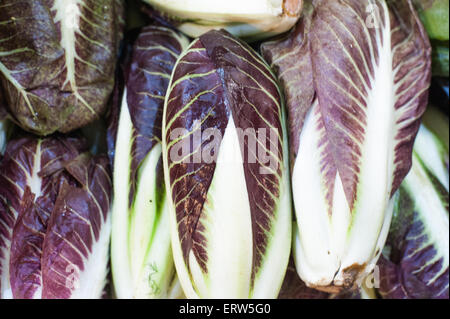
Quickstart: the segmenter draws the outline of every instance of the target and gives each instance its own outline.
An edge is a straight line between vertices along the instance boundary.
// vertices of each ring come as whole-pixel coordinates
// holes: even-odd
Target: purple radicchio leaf
[[[65,163],[75,158],[85,149],[84,141],[70,137],[58,137],[42,139],[27,136],[9,141],[4,157],[0,165],[0,224],[0,298],[21,297],[25,298],[35,296],[39,293],[39,283],[35,277],[40,275],[40,267],[35,267],[36,255],[42,252],[42,237],[47,225],[48,215],[52,212],[53,202],[56,196]],[[23,285],[22,280],[31,280]]]
[[[134,29],[127,32],[123,42],[123,48],[120,52],[120,56],[116,68],[115,83],[112,95],[110,97],[108,110],[105,118],[107,126],[106,135],[106,140],[108,156],[110,161],[111,169],[114,165],[114,161],[116,144],[120,112],[124,89],[125,83],[125,79],[127,75],[133,49],[133,45],[139,33],[140,29]]]
[[[423,144],[416,143],[412,168],[399,189],[395,207],[393,220],[386,246],[378,264],[380,271],[381,280],[379,292],[383,298],[396,299],[449,299],[449,200],[448,185],[444,186],[438,176],[433,173],[438,172],[426,158],[427,154],[419,150],[424,147],[433,154],[433,143]],[[419,134],[426,134],[427,131],[421,130]]]
[[[123,30],[122,19],[123,10],[121,1],[103,0],[99,1],[87,0],[25,0],[21,1],[3,0],[0,12],[1,27],[0,32],[0,80],[4,88],[9,111],[19,125],[26,130],[43,136],[57,131],[65,133],[83,126],[100,117],[106,107],[109,96],[113,88],[115,63]]]
[[[288,265],[288,241],[290,217],[289,197],[287,193],[285,140],[283,105],[277,84],[269,68],[251,48],[225,31],[209,31],[193,42],[179,59],[172,75],[171,84],[166,100],[163,137],[163,154],[166,158],[165,174],[167,189],[171,197],[172,213],[177,226],[172,225],[177,240],[173,243],[178,274],[186,295],[207,297],[220,296],[236,297],[277,296],[283,277],[273,277],[269,286],[258,288],[269,268],[277,266],[277,274]],[[234,154],[239,159],[228,164],[224,154]],[[219,290],[221,280],[230,280],[226,288]],[[219,242],[226,242],[228,246],[220,248]],[[266,157],[258,156],[257,147]],[[229,256],[224,259],[220,262],[218,256]],[[235,271],[234,267],[239,267],[239,276]],[[219,229],[218,222],[224,227]],[[264,174],[264,167],[269,173]]]
[[[86,144],[83,140],[71,137],[54,137],[42,139],[27,136],[9,142],[1,165],[0,186],[0,279],[1,298],[101,298],[107,274],[110,228],[109,206],[111,194],[111,184],[108,161],[104,156],[92,156],[85,152]]]
[[[63,183],[56,200],[52,214],[48,222],[47,232],[44,240],[42,257],[41,261],[43,286],[42,293],[42,298],[101,298],[107,280],[109,252],[110,224],[110,214],[109,210],[112,184],[110,177],[108,159],[104,156],[93,157],[86,153],[83,153],[64,167],[77,184]]]
[[[411,167],[412,148],[419,126],[421,117],[426,108],[431,74],[431,49],[427,35],[410,1],[360,0],[329,1],[314,0],[311,7],[306,4],[302,20],[287,38],[262,45],[263,55],[276,71],[287,99],[291,145],[292,186],[298,226],[294,248],[297,268],[301,277],[309,286],[333,292],[352,287],[373,269],[379,256],[388,232],[393,205],[392,197]]]
[[[24,193],[21,207],[18,213],[18,218],[13,233],[10,251],[10,278],[12,294],[14,298],[23,299],[32,299],[36,294],[40,298],[42,285],[41,276],[41,262],[42,244],[46,229],[48,218],[51,214],[46,210],[52,209],[53,205],[49,196],[42,198],[48,203],[43,203],[43,207],[34,203],[35,196],[27,185]]]
[[[173,273],[173,263],[170,251],[170,233],[167,223],[166,202],[161,151],[161,130],[164,101],[173,68],[179,55],[188,44],[187,39],[175,31],[161,26],[151,25],[141,29],[137,35],[134,31],[129,33],[123,65],[123,81],[120,76],[118,83],[123,82],[123,90],[119,86],[116,91],[123,91],[123,97],[116,99],[110,115],[109,138],[110,155],[114,154],[114,190],[113,217],[112,264],[116,296],[120,298],[162,298],[166,296],[170,277]]]
[[[172,30],[158,26],[149,26],[142,29],[134,44],[130,62],[126,75],[126,96],[128,109],[133,125],[133,135],[131,173],[130,205],[131,205],[136,185],[137,172],[140,165],[154,145],[161,142],[161,129],[164,101],[173,68],[178,57],[183,50],[185,39]]]

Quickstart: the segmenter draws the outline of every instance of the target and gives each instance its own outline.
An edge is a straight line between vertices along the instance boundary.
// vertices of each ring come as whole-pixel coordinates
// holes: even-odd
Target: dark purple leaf
[[[114,71],[116,58],[123,27],[121,15],[123,11],[121,0],[110,1],[106,0],[97,1],[89,0],[78,1],[52,0],[25,0],[21,1],[3,0],[0,12],[0,19],[2,23],[0,30],[0,79],[4,88],[9,110],[19,125],[29,132],[45,135],[58,131],[65,133],[81,127],[98,118],[104,111],[114,84]]]
[[[267,43],[262,46],[263,55],[276,72],[284,90],[288,106],[292,185],[299,229],[295,245],[297,265],[301,277],[308,285],[333,290],[353,286],[374,267],[388,232],[392,207],[392,197],[410,169],[413,144],[420,124],[420,119],[426,108],[431,75],[431,47],[425,31],[410,0],[389,1],[347,0],[337,1],[313,0],[312,5],[305,5],[303,18],[287,37]]]
[[[284,131],[283,106],[278,86],[269,68],[251,48],[225,31],[209,31],[193,42],[178,61],[172,76],[165,112],[165,154],[167,161],[166,183],[170,185],[171,198],[176,216],[179,245],[184,263],[189,272],[193,257],[205,276],[213,276],[218,269],[211,270],[207,267],[211,255],[219,256],[219,252],[208,252],[207,248],[211,241],[206,234],[211,230],[208,225],[210,221],[209,210],[214,210],[215,203],[207,201],[209,196],[221,196],[210,189],[219,165],[228,165],[216,163],[221,152],[228,152],[222,144],[222,138],[235,129],[239,143],[239,155],[242,159],[243,176],[226,176],[232,179],[243,180],[246,188],[242,190],[246,203],[241,207],[243,217],[248,204],[251,224],[251,246],[252,254],[250,288],[252,290],[259,272],[264,268],[269,245],[274,236],[269,235],[283,214],[278,215],[278,208],[285,204],[284,189]],[[267,168],[263,159],[256,154],[256,145],[265,152],[267,157],[274,166]],[[274,293],[262,290],[254,293],[264,295]],[[279,262],[286,265],[284,257],[280,257]],[[262,172],[265,167],[270,171],[266,175]],[[284,254],[284,246],[277,252]],[[263,137],[259,130],[266,130]],[[227,179],[220,181],[227,185]],[[287,206],[285,213],[290,213]]]

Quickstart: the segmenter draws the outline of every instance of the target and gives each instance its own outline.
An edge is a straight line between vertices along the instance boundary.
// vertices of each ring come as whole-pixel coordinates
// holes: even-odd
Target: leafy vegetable
[[[212,29],[225,29],[234,35],[249,40],[255,40],[272,36],[287,31],[294,26],[300,15],[303,0],[244,0],[246,1],[232,0],[225,1],[219,0],[175,0],[171,1],[163,0],[143,0],[152,5],[162,16],[166,18],[172,23],[181,31],[192,37],[197,37]]]
[[[170,243],[170,230],[168,218],[161,153],[161,127],[165,93],[168,87],[171,73],[178,56],[188,44],[187,39],[166,27],[149,26],[142,29],[134,44],[130,59],[130,63],[125,72],[125,87],[120,111],[120,115],[115,143],[114,174],[113,229],[112,238],[112,267],[116,296],[120,298],[164,298],[170,296],[174,269]]]
[[[187,297],[216,298],[276,298],[282,283],[289,256],[291,232],[291,215],[289,181],[287,162],[287,139],[284,120],[284,108],[278,86],[269,68],[253,50],[224,30],[208,32],[195,40],[179,59],[174,69],[166,98],[163,121],[163,153],[166,187],[170,202],[170,210],[173,253],[178,276]]]
[[[410,168],[413,143],[420,124],[420,118],[426,108],[430,81],[431,50],[428,38],[410,1],[358,0],[335,1],[315,0],[312,6],[305,7],[303,19],[287,38],[264,44],[262,48],[263,54],[275,70],[283,86],[288,105],[293,193],[298,225],[295,229],[294,250],[296,266],[300,276],[308,286],[332,292],[355,286],[373,269],[380,254],[388,232],[394,202],[392,198]]]
[[[0,165],[0,298],[100,298],[106,281],[109,248],[110,230],[109,204],[111,193],[111,185],[107,157],[94,157],[84,152],[85,148],[82,140],[71,137],[56,137],[41,139],[28,136],[9,141],[3,160]]]
[[[81,127],[98,118],[104,111],[114,84],[114,68],[124,21],[121,15],[124,9],[121,0],[54,0],[50,1],[38,0],[25,0],[21,1],[5,0],[1,3],[0,18],[1,23],[0,34],[0,80],[3,85],[9,111],[24,129],[37,134],[46,135],[57,131],[65,133]]]
[[[449,187],[448,150],[440,140],[424,126],[422,126],[415,144],[412,168],[400,188],[398,198],[395,206],[393,221],[387,244],[379,263],[381,276],[381,285],[379,291],[384,298],[438,298],[449,299]]]

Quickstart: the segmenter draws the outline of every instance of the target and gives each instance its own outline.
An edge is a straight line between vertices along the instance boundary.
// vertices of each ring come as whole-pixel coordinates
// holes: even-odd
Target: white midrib
[[[83,98],[79,92],[76,81],[76,71],[75,62],[79,58],[76,52],[76,33],[80,31],[80,17],[81,13],[80,6],[82,4],[82,0],[55,0],[54,5],[51,10],[56,12],[54,20],[55,23],[60,23],[61,38],[60,43],[65,52],[65,62],[67,75],[63,87],[69,84],[75,97],[91,112],[95,114],[96,113]]]
[[[31,192],[35,195],[35,200],[41,196],[42,194],[42,179],[39,175],[39,173],[41,169],[41,160],[42,152],[41,148],[42,140],[38,140],[36,147],[36,151],[34,155],[33,167],[32,170],[31,175],[27,175],[27,183],[30,188]]]
[[[33,116],[37,115],[32,106],[26,91],[20,83],[12,76],[12,72],[3,64],[0,61],[0,73],[2,73],[6,78],[17,90],[23,98],[29,110]],[[2,52],[0,52],[0,56],[2,56]]]
[[[42,140],[38,140],[36,147],[36,151],[34,157],[34,163],[31,176],[27,177],[29,186],[31,190],[31,192],[35,195],[34,200],[36,201],[42,194],[42,178],[38,174],[41,169],[41,157],[42,153],[41,146]],[[40,279],[40,284],[38,288],[35,292],[33,298],[36,299],[40,299],[42,295],[42,273]]]
[[[79,270],[77,266],[73,264],[78,276],[76,284],[77,284],[70,297],[72,299],[100,299],[102,296],[104,287],[106,283],[108,271],[109,251],[109,247],[111,232],[111,214],[109,211],[105,221],[102,216],[100,217],[101,221],[99,237],[97,241],[92,236],[92,247],[88,256],[83,259],[83,270]],[[102,215],[101,211],[97,212]]]
[[[367,121],[366,132],[362,150],[361,166],[357,191],[357,198],[353,211],[353,222],[349,231],[346,255],[342,262],[341,269],[356,263],[363,264],[373,259],[376,247],[380,244],[380,234],[384,224],[390,222],[386,209],[389,205],[394,169],[395,143],[394,143],[398,128],[395,122],[395,88],[393,66],[393,59],[391,47],[391,31],[390,20],[386,18],[386,25],[381,29],[383,42],[378,38],[379,55],[378,64],[374,72],[372,90],[370,90],[367,99],[366,117]],[[388,10],[384,2],[385,16],[389,16]],[[367,244],[361,245],[362,242]]]
[[[79,21],[80,11],[78,5],[81,0],[55,0],[54,5],[51,10],[56,12],[54,20],[55,23],[60,23],[61,36],[60,45],[64,48],[67,74],[67,78],[64,84],[71,84],[72,89],[76,89],[75,72],[75,57],[76,59],[75,34],[78,29],[79,31]]]
[[[42,195],[42,180],[38,173],[40,172],[41,164],[41,146],[42,140],[39,139],[36,146],[36,150],[33,159],[33,165],[31,175],[25,170],[27,182],[26,185],[30,187],[31,192],[35,195],[35,200]],[[2,272],[0,278],[1,284],[1,288],[0,297],[4,299],[9,299],[13,298],[10,283],[9,271],[10,255],[11,242],[13,233],[13,228],[11,228],[10,233],[10,240],[7,246],[2,248],[4,255],[3,261],[1,261],[2,265]],[[41,295],[42,279],[41,277],[41,283],[40,288],[37,289],[34,295],[34,298],[40,298]],[[16,220],[18,216],[18,212],[14,210],[15,220]],[[23,190],[21,195],[23,198]]]
[[[111,257],[112,273],[115,284],[115,291],[118,299],[127,299],[133,296],[132,281],[130,265],[128,233],[129,229],[129,221],[128,217],[129,211],[128,199],[130,182],[131,154],[132,133],[133,129],[127,103],[127,91],[125,87],[121,107],[115,152],[113,179],[114,187],[114,197],[112,205],[112,228],[111,251]]]

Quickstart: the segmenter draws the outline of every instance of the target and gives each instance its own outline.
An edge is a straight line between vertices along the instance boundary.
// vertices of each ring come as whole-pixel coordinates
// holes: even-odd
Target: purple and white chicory
[[[181,55],[174,69],[165,102],[163,121],[163,154],[166,185],[170,211],[173,253],[178,276],[187,298],[277,298],[288,262],[291,243],[291,204],[288,169],[287,144],[283,101],[275,78],[266,63],[247,45],[224,30],[207,32],[195,40]]]
[[[449,187],[448,150],[442,141],[425,126],[421,126],[415,143],[413,156],[412,169],[406,177],[399,190],[394,210],[393,220],[386,246],[378,264],[381,277],[379,291],[382,298],[407,299],[415,298],[424,299],[434,298],[449,299]]]
[[[165,97],[172,71],[179,55],[188,44],[188,39],[172,30],[164,27],[153,25],[142,28],[132,48],[124,74],[125,79],[123,96],[118,116],[117,130],[114,146],[114,185],[112,246],[112,270],[116,297],[121,298],[169,298],[173,292],[172,285],[176,282],[170,242],[170,228],[163,174],[161,136],[162,117]]]
[[[83,126],[98,118],[104,111],[114,84],[114,71],[124,23],[124,5],[121,0],[53,0],[49,1],[39,0],[3,0],[0,5],[0,82],[4,89],[8,110],[19,125],[26,130],[41,135],[47,135],[57,131],[65,133]]]
[[[375,266],[385,242],[394,206],[393,196],[411,167],[412,148],[420,123],[420,119],[426,108],[430,81],[431,49],[427,35],[410,1],[362,0],[329,1],[314,0],[311,5],[305,6],[303,18],[287,38],[263,44],[263,54],[278,76],[287,99],[290,139],[292,188],[297,222],[293,244],[296,266],[300,276],[308,286],[332,292],[357,285]]]
[[[8,141],[4,156],[0,164],[0,298],[98,298],[102,296],[108,273],[109,247],[111,225],[109,208],[112,188],[107,157],[101,156],[93,156],[85,152],[84,142],[78,138],[57,136],[43,139],[26,136]]]

